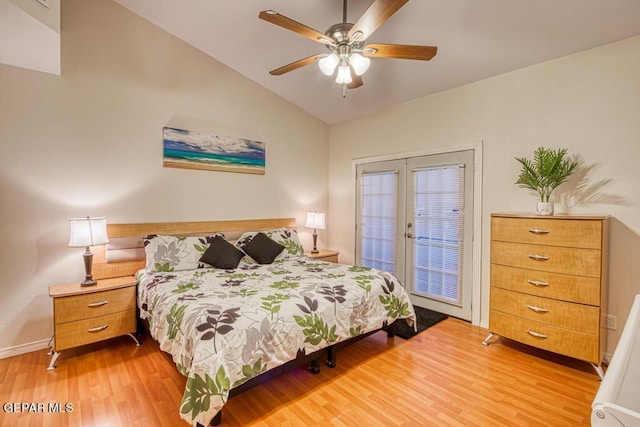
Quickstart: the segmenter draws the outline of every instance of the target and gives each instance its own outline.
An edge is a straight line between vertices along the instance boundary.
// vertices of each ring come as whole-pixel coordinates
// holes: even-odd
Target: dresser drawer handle
[[[527,333],[532,336],[536,338],[546,339],[547,337],[547,335],[546,335],[529,330],[527,330]]]
[[[533,280],[527,280],[528,283],[534,286],[539,287],[545,287],[550,285],[546,282],[539,281]]]
[[[538,307],[530,305],[527,305],[527,307],[535,312],[540,313],[545,313],[549,311],[548,309]]]
[[[549,260],[549,256],[540,255],[534,254],[530,254],[527,256],[531,259],[538,261],[544,261]]]
[[[107,327],[108,329],[108,325],[102,325],[100,326],[99,326],[88,329],[88,332],[98,332],[106,329]]]
[[[533,234],[540,235],[547,234],[551,231],[544,229],[529,229],[529,232]]]
[[[97,307],[105,305],[109,302],[107,301],[98,301],[100,302],[96,302],[88,304],[88,307]]]

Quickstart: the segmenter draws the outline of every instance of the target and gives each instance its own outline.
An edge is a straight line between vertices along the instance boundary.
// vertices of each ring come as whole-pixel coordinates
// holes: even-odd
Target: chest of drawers
[[[607,217],[583,216],[557,216],[547,217],[504,214],[493,214],[491,218],[491,264],[490,311],[489,326],[491,334],[484,343],[494,334],[500,335],[526,344],[589,362],[602,374],[600,367],[604,353],[606,334],[603,330],[602,318],[607,306],[608,246],[609,221]]]

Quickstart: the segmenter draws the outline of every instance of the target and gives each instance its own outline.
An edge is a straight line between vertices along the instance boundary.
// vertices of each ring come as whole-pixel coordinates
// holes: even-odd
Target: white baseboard
[[[42,340],[7,348],[0,349],[0,359],[7,358],[23,354],[48,348],[48,344],[51,339],[46,339]]]

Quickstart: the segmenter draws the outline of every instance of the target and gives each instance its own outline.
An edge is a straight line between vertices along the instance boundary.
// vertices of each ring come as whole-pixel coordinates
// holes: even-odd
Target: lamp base
[[[93,280],[92,275],[92,261],[93,255],[91,252],[89,247],[86,247],[85,253],[83,255],[84,264],[85,268],[85,280],[81,284],[82,287],[89,286],[93,286],[97,284],[97,281]]]
[[[313,238],[313,248],[310,252],[314,254],[319,253],[319,252],[317,248],[317,233],[315,228],[312,236]]]

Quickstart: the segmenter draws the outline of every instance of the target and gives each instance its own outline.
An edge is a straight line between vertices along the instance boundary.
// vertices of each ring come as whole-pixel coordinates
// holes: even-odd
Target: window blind
[[[409,213],[412,225],[414,238],[414,293],[459,306],[462,304],[461,287],[462,283],[461,266],[463,250],[464,222],[464,164],[451,165],[422,168],[411,170],[415,190]]]
[[[398,209],[397,205],[398,193],[398,171],[385,171],[381,172],[362,173],[360,181],[360,191],[359,212],[361,232],[360,251],[360,263],[365,266],[384,270],[395,273],[396,259],[396,236]]]

